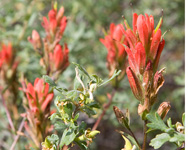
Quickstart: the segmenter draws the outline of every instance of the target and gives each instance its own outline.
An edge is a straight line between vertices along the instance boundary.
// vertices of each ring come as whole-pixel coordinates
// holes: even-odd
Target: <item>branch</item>
[[[147,138],[147,132],[146,134],[147,130],[147,125],[146,127],[147,123],[147,120],[145,120],[144,123],[144,135],[143,146],[142,150],[146,150],[146,146]]]
[[[111,95],[109,94],[107,95],[109,100],[110,101],[106,104],[104,104],[102,113],[101,114],[95,123],[92,129],[92,130],[96,130],[98,126],[106,112],[106,111],[110,106],[111,104],[116,91],[117,90],[113,90],[112,94]]]
[[[18,140],[20,135],[18,134],[15,138],[13,144],[11,146],[10,150],[14,150],[14,148]],[[24,117],[21,123],[17,132],[21,132],[23,127],[24,127],[25,118]]]
[[[14,127],[13,122],[11,118],[11,116],[6,104],[5,100],[2,93],[0,94],[1,96],[2,102],[5,109],[8,120],[9,123],[11,128],[13,131],[14,133],[16,131]]]

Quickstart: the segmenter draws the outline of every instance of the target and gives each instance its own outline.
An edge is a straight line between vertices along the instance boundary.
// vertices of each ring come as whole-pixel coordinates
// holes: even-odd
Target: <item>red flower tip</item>
[[[147,25],[146,24],[146,20],[144,16],[143,15],[139,15],[137,21],[137,28],[140,40],[144,46],[145,48],[147,46],[149,38]]]
[[[135,13],[133,13],[133,30],[134,34],[136,34],[137,28],[137,21],[138,15]]]
[[[159,28],[156,33],[152,33],[154,34],[153,37],[151,44],[150,50],[149,54],[152,61],[154,60],[157,54],[157,52],[161,38],[161,31]]]
[[[162,52],[165,44],[165,40],[163,38],[162,40],[159,44],[156,57],[155,56],[154,67],[155,71],[156,70],[158,66],[159,60]]]

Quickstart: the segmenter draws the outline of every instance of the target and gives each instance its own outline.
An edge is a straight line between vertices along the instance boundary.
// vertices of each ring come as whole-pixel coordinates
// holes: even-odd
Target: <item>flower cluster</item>
[[[110,30],[107,35],[106,35],[104,39],[100,39],[100,40],[104,45],[107,49],[108,50],[107,59],[107,67],[109,71],[109,77],[111,77],[116,69],[122,71],[118,78],[118,81],[120,81],[124,76],[126,72],[127,62],[127,55],[125,49],[126,48],[122,45],[127,45],[128,43],[128,42],[123,33],[121,29],[121,25],[120,24],[116,25],[113,22],[110,26]]]
[[[57,76],[67,68],[69,64],[68,56],[69,52],[69,50],[66,43],[64,45],[62,49],[62,47],[59,43],[62,37],[67,24],[67,18],[64,14],[64,9],[65,8],[61,7],[58,12],[55,7],[49,11],[48,16],[49,20],[45,17],[43,17],[43,20],[42,25],[45,30],[46,36],[42,41],[41,38],[39,34],[36,30],[33,30],[32,35],[31,37],[28,37],[28,39],[31,43],[36,51],[42,56],[40,63],[46,70],[47,74],[52,75],[56,74],[55,75]]]
[[[26,106],[26,113],[22,115],[22,116],[26,117],[28,121],[25,121],[25,128],[28,133],[31,137],[31,138],[35,143],[38,147],[40,147],[40,143],[43,139],[43,136],[48,134],[46,133],[50,127],[49,120],[48,118],[50,114],[50,105],[54,95],[53,92],[49,92],[49,84],[44,82],[43,79],[36,78],[34,84],[28,83],[27,86],[23,86],[23,92],[24,90],[27,98],[28,105],[28,109]]]
[[[55,94],[51,93],[53,92],[49,93],[49,85],[48,83],[44,83],[44,81],[42,79],[36,78],[34,83],[34,87],[31,83],[28,83],[26,91],[28,92],[26,93],[29,104],[29,107],[32,112],[37,116],[40,112],[45,112],[50,105],[51,100],[52,102],[53,96]]]
[[[128,78],[132,91],[135,96],[141,103],[138,108],[138,113],[141,114],[146,110],[148,112],[156,100],[158,91],[164,82],[163,76],[162,74],[164,69],[160,70],[161,71],[156,71],[157,69],[160,57],[165,44],[165,40],[163,38],[160,27],[162,23],[162,17],[160,20],[156,28],[154,30],[154,19],[152,15],[148,17],[148,14],[138,16],[135,12],[133,15],[133,28],[132,30],[125,20],[126,31],[124,29],[122,24],[121,26],[122,32],[123,32],[128,43],[127,47],[125,49],[128,55],[129,66],[126,70]]]

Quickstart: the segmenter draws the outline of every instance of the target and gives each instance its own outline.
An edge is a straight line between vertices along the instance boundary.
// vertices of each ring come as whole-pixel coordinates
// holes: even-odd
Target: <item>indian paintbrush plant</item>
[[[27,38],[33,46],[34,50],[42,57],[40,60],[40,65],[44,67],[46,71],[46,74],[51,76],[55,79],[58,79],[58,76],[68,67],[69,63],[68,57],[69,51],[68,47],[66,43],[63,45],[60,44],[60,40],[61,40],[65,29],[67,24],[67,18],[64,14],[64,7],[61,7],[58,12],[57,8],[57,4],[54,4],[48,14],[48,19],[45,17],[43,17],[42,25],[45,30],[46,35],[42,40],[38,32],[35,30],[32,31],[32,36]]]
[[[133,29],[130,27],[127,20],[123,21],[126,28],[125,31],[123,25],[121,25],[122,30],[128,42],[128,45],[123,44],[128,55],[128,59],[129,65],[126,70],[127,76],[133,93],[135,97],[140,103],[138,106],[138,113],[141,117],[144,122],[144,132],[142,148],[130,128],[129,121],[130,118],[125,117],[121,111],[116,107],[114,105],[114,111],[118,120],[129,132],[129,136],[133,137],[129,138],[137,142],[135,146],[139,149],[145,150],[147,147],[147,133],[156,130],[160,130],[164,133],[158,135],[153,139],[151,140],[150,145],[157,149],[161,147],[167,141],[175,143],[179,147],[184,147],[184,131],[180,132],[175,130],[175,125],[172,125],[170,117],[167,122],[168,126],[164,123],[162,119],[166,116],[171,107],[169,102],[163,102],[159,107],[157,112],[153,116],[150,112],[152,107],[157,101],[157,96],[159,89],[164,85],[164,80],[163,73],[165,69],[164,68],[159,71],[157,71],[158,66],[161,54],[165,45],[165,41],[160,28],[162,24],[163,20],[163,15],[160,19],[155,29],[154,26],[154,17],[151,15],[145,14],[145,16],[134,13],[133,16],[133,21],[132,23]],[[127,142],[124,149],[134,149],[130,143],[131,142]],[[175,123],[181,126],[182,130],[184,130],[183,124],[179,123]],[[122,137],[126,140],[124,141],[129,140],[124,136]]]
[[[48,17],[42,17],[42,27],[45,33],[43,38],[41,33],[34,29],[31,30],[30,35],[28,39],[34,50],[40,57],[37,65],[40,65],[45,69],[40,71],[46,74],[42,77],[38,77],[33,81],[21,74],[20,81],[21,88],[19,88],[17,77],[19,68],[17,54],[11,44],[2,44],[0,52],[0,95],[9,122],[8,131],[13,138],[13,142],[10,149],[14,150],[20,136],[23,136],[27,141],[23,149],[61,150],[76,149],[86,150],[90,148],[91,144],[94,140],[102,131],[98,127],[107,111],[107,109],[112,110],[112,105],[118,104],[113,100],[117,92],[126,92],[123,88],[120,91],[121,81],[127,77],[132,93],[139,103],[137,109],[138,115],[143,122],[143,138],[138,137],[132,130],[131,114],[127,108],[125,114],[117,106],[113,106],[113,110],[118,121],[123,127],[124,131],[117,130],[123,137],[125,144],[122,150],[146,150],[150,146],[156,149],[160,149],[166,142],[170,142],[176,145],[177,149],[185,149],[185,112],[182,116],[182,121],[173,123],[171,118],[165,119],[171,108],[170,102],[163,101],[159,106],[158,101],[158,94],[165,81],[163,74],[166,68],[159,69],[159,60],[165,45],[164,33],[162,33],[161,29],[163,21],[163,15],[159,20],[156,27],[154,27],[154,16],[146,14],[145,15],[133,13],[132,29],[124,17],[124,24],[117,24],[111,23],[108,31],[104,31],[104,38],[100,38],[100,42],[104,45],[107,50],[106,65],[109,72],[108,78],[105,82],[97,75],[89,72],[83,67],[76,63],[72,63],[75,67],[75,77],[72,85],[71,83],[66,88],[62,86],[58,80],[69,65],[69,49],[67,44],[62,38],[66,27],[69,27],[67,23],[68,19],[64,14],[64,7],[58,8],[57,3],[53,3],[51,10],[48,13]],[[103,93],[108,102],[100,103],[97,98],[97,92],[103,85],[111,85],[107,94]],[[95,121],[93,127],[89,126],[82,116],[89,118],[93,117]],[[19,95],[22,100],[22,104],[20,108],[17,102],[19,89],[23,92]],[[153,139],[147,139],[150,133],[157,134]],[[159,108],[154,111],[155,105]],[[18,122],[22,121],[18,128]],[[67,76],[63,77],[68,80]]]
[[[17,125],[16,122],[19,118],[19,115],[17,107],[18,103],[17,102],[18,92],[18,88],[17,88],[19,84],[18,85],[17,74],[17,68],[19,63],[17,58],[15,56],[15,51],[13,48],[11,43],[7,44],[3,44],[1,45],[0,54],[0,94],[4,108],[6,109],[6,114],[9,119],[9,122],[11,131],[15,132],[15,127],[13,126]],[[13,118],[14,121],[13,122],[11,118]]]

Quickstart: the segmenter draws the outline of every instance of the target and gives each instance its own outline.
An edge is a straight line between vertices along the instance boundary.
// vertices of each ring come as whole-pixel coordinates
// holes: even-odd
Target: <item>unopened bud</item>
[[[98,134],[101,132],[97,130],[93,130],[95,131],[91,131],[87,136],[89,138],[93,138]]]
[[[81,100],[85,100],[85,97],[83,93],[79,93],[81,94],[79,96]]]
[[[101,132],[97,130],[91,131],[86,130],[86,133],[82,135],[77,138],[76,139],[76,140],[81,141],[89,140],[87,139],[89,138],[93,139],[96,135],[100,133]]]
[[[36,50],[40,49],[42,45],[41,42],[40,36],[38,32],[35,30],[32,31],[32,36],[30,37],[28,37],[28,41],[32,44],[35,50]]]
[[[148,107],[145,103],[144,105],[139,104],[138,107],[138,113],[141,117],[143,121],[144,120],[146,119],[146,114],[149,112]]]
[[[90,86],[90,90],[92,93],[96,90],[97,86],[97,84],[96,83],[92,83]]]
[[[120,124],[123,124],[123,120],[125,120],[125,118],[126,118],[122,112],[118,107],[114,106],[113,105],[113,109],[117,119]]]
[[[163,85],[164,83],[164,79],[162,74],[164,70],[165,69],[161,69],[161,70],[156,72],[154,76],[154,85],[153,87],[154,89],[155,94],[156,96],[159,90]]]
[[[35,42],[39,40],[40,40],[40,36],[36,30],[33,30],[32,33],[32,38],[34,41]]]
[[[181,133],[185,132],[184,131],[184,126],[179,122],[177,122],[176,125],[176,130]]]
[[[162,119],[164,119],[171,107],[170,103],[168,102],[165,102],[161,103],[157,111],[157,112],[159,115],[159,117],[160,115]]]

